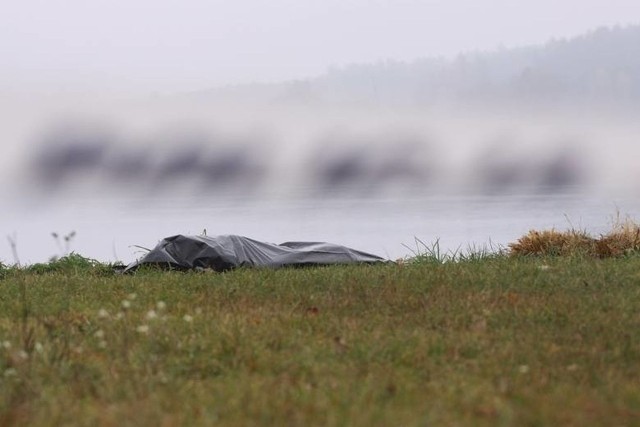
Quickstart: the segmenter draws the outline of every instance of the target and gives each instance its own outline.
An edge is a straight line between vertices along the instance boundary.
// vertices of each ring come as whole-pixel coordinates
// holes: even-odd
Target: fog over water
[[[16,236],[22,263],[40,261],[62,251],[50,234],[76,232],[69,248],[102,260],[134,260],[138,250],[133,245],[152,246],[162,237],[178,233],[241,234],[268,241],[325,240],[350,245],[393,258],[410,255],[416,237],[429,244],[439,239],[443,250],[506,244],[531,228],[580,226],[596,232],[606,229],[616,211],[632,214],[640,207],[636,141],[640,125],[623,112],[548,110],[474,110],[400,109],[280,105],[276,108],[193,101],[112,101],[79,109],[48,109],[46,102],[14,114],[34,115],[12,123],[15,134],[24,138],[2,162],[3,200],[10,209],[3,212],[4,234]],[[12,262],[9,244],[1,252],[2,259]]]
[[[539,110],[437,110],[406,108],[305,107],[285,104],[266,109],[262,106],[213,104],[194,101],[113,102],[54,112],[40,106],[21,113],[34,116],[10,125],[23,141],[8,151],[3,169],[5,181],[17,184],[3,187],[3,195],[19,204],[57,203],[83,199],[140,199],[153,204],[176,196],[257,198],[330,196],[335,197],[360,197],[483,194],[588,192],[594,194],[636,195],[640,189],[636,165],[638,124],[630,111],[571,111],[563,108]]]
[[[151,247],[161,238],[174,234],[239,234],[276,243],[294,240],[331,241],[395,258],[413,254],[416,238],[428,244],[438,241],[442,251],[505,245],[532,228],[584,228],[596,234],[607,229],[616,213],[636,215],[640,206],[640,175],[638,171],[640,123],[640,27],[629,25],[595,29],[567,38],[540,40],[540,44],[447,56],[399,54],[396,60],[354,62],[299,74],[298,81],[278,73],[238,83],[231,86],[194,79],[195,87],[174,82],[153,93],[136,81],[145,74],[122,68],[133,87],[114,79],[78,81],[77,86],[44,72],[59,85],[36,80],[31,69],[18,79],[13,73],[29,64],[19,59],[0,76],[3,154],[0,160],[0,234],[11,237],[21,263],[41,262],[70,250],[105,261],[131,261],[140,254],[138,246]],[[111,70],[96,53],[97,67],[93,75],[82,60],[68,71],[94,77]],[[9,244],[0,245],[0,262],[10,263],[17,261]],[[107,90],[111,81],[119,90]]]

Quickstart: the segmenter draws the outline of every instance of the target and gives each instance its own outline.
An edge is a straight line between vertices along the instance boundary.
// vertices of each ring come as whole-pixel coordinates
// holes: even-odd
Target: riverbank
[[[631,425],[640,417],[637,362],[640,357],[638,304],[640,300],[640,259],[636,256],[602,259],[587,257],[514,257],[486,254],[455,262],[440,262],[434,256],[401,265],[354,266],[279,270],[239,270],[222,274],[165,272],[149,270],[126,276],[114,274],[112,268],[77,257],[26,269],[3,268],[0,283],[0,425],[391,425],[457,424],[470,425]]]

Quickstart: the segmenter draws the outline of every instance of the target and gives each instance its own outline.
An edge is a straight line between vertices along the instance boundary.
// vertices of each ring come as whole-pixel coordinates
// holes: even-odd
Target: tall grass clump
[[[415,248],[402,244],[413,254],[408,258],[400,261],[403,263],[431,264],[444,264],[450,262],[479,262],[503,256],[505,251],[500,247],[495,247],[491,244],[488,246],[475,247],[477,246],[470,246],[465,250],[458,248],[455,250],[443,251],[440,246],[440,240],[436,238],[435,242],[429,244],[420,239],[415,236]]]
[[[102,263],[94,259],[88,258],[74,252],[59,258],[52,258],[51,262],[43,263],[38,263],[26,266],[15,265],[11,267],[0,264],[0,279],[10,275],[31,274],[39,275],[52,274],[76,275],[97,276],[108,276],[113,274],[121,267],[117,264],[108,264]]]
[[[403,244],[403,246],[409,250],[412,254],[412,256],[402,262],[434,264],[442,264],[452,259],[452,253],[444,252],[440,249],[439,238],[431,244],[427,244],[422,240],[416,237],[414,237],[415,248]]]

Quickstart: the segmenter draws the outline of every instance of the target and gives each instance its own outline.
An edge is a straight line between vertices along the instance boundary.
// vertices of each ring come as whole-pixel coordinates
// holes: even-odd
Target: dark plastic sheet
[[[127,266],[125,273],[134,270],[141,265],[155,265],[184,270],[195,269],[209,269],[221,272],[244,266],[253,267],[279,268],[289,266],[305,266],[362,263],[388,262],[384,258],[336,244],[316,242],[288,242],[277,245],[258,241],[238,235],[225,235],[216,237],[175,235],[164,239],[141,259]]]

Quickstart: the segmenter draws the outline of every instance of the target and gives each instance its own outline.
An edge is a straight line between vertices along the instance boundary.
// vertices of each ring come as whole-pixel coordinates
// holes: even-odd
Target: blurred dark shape
[[[88,130],[68,130],[56,131],[46,136],[38,146],[38,150],[34,156],[32,164],[38,183],[48,189],[52,189],[61,186],[66,179],[74,179],[89,172],[93,173],[99,171],[106,153],[114,141],[110,134],[96,129]]]
[[[477,170],[473,175],[478,177],[480,183],[483,191],[490,193],[499,193],[506,192],[513,189],[518,186],[522,185],[526,178],[527,161],[531,159],[523,159],[512,147],[515,143],[510,140],[502,140],[497,142],[490,144],[487,150],[481,154],[477,162]]]
[[[159,185],[178,179],[193,177],[200,166],[202,157],[205,150],[202,146],[196,145],[186,145],[177,143],[176,147],[161,157],[160,162],[155,169],[152,179],[154,183]]]
[[[94,126],[74,130],[56,131],[48,134],[32,157],[32,172],[38,184],[46,189],[76,187],[73,183],[82,183],[89,173],[102,180],[94,183],[111,185],[114,190],[124,182],[129,190],[149,188],[156,189],[171,186],[181,186],[199,191],[243,188],[248,191],[256,188],[266,173],[271,158],[265,154],[264,147],[251,138],[212,138],[204,132],[169,132],[161,138],[156,138],[151,142],[133,144],[129,141],[119,141]]]
[[[353,138],[334,136],[320,140],[316,149],[309,163],[313,165],[313,173],[318,189],[322,192],[346,192],[363,191],[370,194],[390,188],[395,189],[423,187],[429,180],[431,159],[427,159],[424,141],[414,137],[408,138],[402,135],[390,135],[386,137]]]
[[[514,147],[515,141],[494,143],[479,159],[477,174],[483,191],[493,194],[498,194],[521,190],[532,190],[553,193],[560,192],[574,186],[584,183],[586,178],[584,172],[586,161],[579,151],[568,147],[554,148],[547,148],[543,151],[539,152]]]
[[[321,148],[317,156],[313,156],[316,160],[311,161],[316,164],[315,168],[320,188],[333,190],[360,185],[366,178],[369,160],[369,151],[363,146],[357,148],[351,147],[338,150],[325,150]]]
[[[355,134],[341,130],[327,135],[303,151],[283,152],[283,156],[289,163],[276,163],[272,142],[264,140],[264,134],[213,136],[204,132],[165,132],[161,138],[153,138],[145,142],[116,139],[102,127],[78,127],[53,132],[43,139],[32,159],[30,173],[43,190],[63,189],[91,193],[97,189],[116,192],[145,192],[152,197],[166,194],[165,189],[214,194],[232,193],[247,195],[263,191],[267,182],[292,189],[285,179],[299,180],[305,188],[317,194],[367,197],[385,194],[419,194],[434,187],[435,181],[447,188],[457,183],[490,194],[503,194],[511,192],[559,192],[585,184],[589,176],[588,152],[579,141],[548,141],[535,145],[523,145],[518,137],[507,136],[492,142],[478,154],[469,151],[467,160],[438,168],[439,159],[430,140],[410,130],[395,129]],[[293,190],[299,190],[299,182],[293,182]]]
[[[130,152],[126,152],[122,150],[117,150],[109,156],[104,159],[103,169],[109,179],[119,183],[123,181],[131,185],[136,180],[140,181],[149,175],[151,166],[149,155],[143,150],[138,149]]]
[[[265,173],[268,165],[264,164],[265,156],[261,155],[258,149],[247,144],[242,144],[238,146],[219,147],[203,157],[201,162],[197,171],[198,176],[203,182],[205,189],[213,189],[232,185],[236,187],[239,186],[246,190],[256,189]]]
[[[546,159],[539,167],[540,177],[539,184],[541,188],[557,189],[560,190],[576,186],[586,181],[586,159],[582,156],[578,150],[565,148]]]
[[[407,139],[400,137],[393,137],[377,150],[374,166],[372,170],[373,180],[378,185],[395,185],[402,186],[425,185],[428,181],[431,170],[431,166],[426,163],[428,159],[424,150],[425,146],[424,142],[414,138]]]
[[[258,160],[256,141],[250,138],[239,138],[220,135],[213,135],[204,131],[183,131],[179,133],[173,133],[160,141],[159,147],[152,150],[154,159],[147,177],[153,187],[163,187],[167,185],[186,185],[184,189],[191,188],[196,191],[213,191],[218,192],[228,189],[236,189],[241,186],[245,191],[254,188],[256,183],[265,172],[264,155]]]

